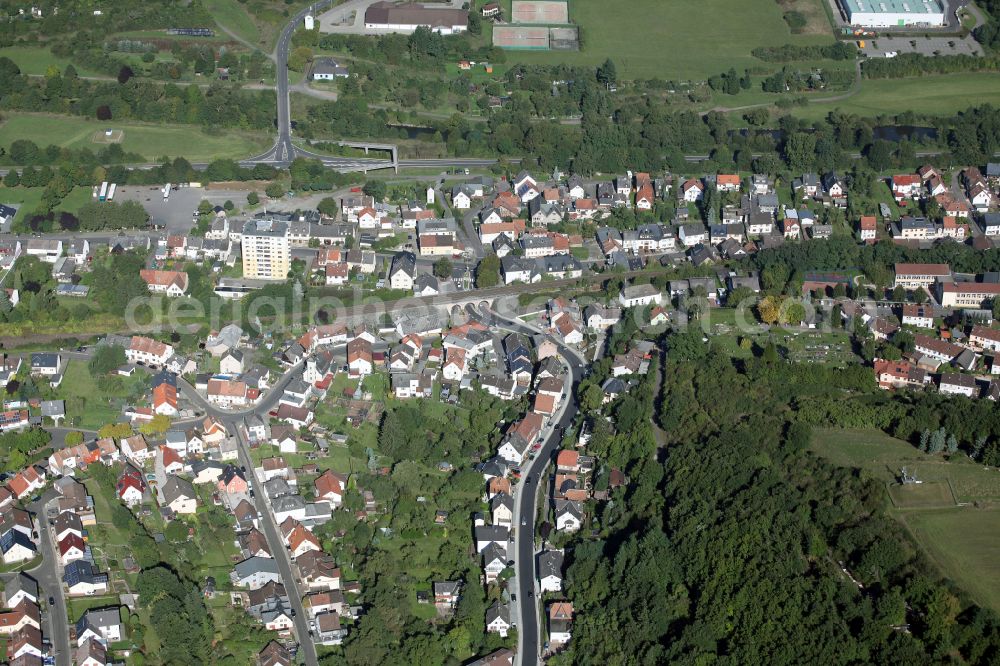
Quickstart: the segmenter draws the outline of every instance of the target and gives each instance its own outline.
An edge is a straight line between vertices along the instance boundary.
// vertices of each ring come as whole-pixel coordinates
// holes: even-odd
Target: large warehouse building
[[[425,26],[436,32],[446,35],[464,32],[468,29],[468,11],[463,9],[441,8],[430,7],[413,3],[397,5],[391,2],[382,1],[369,6],[364,17],[365,26],[367,30],[412,33],[418,26]]]
[[[930,26],[939,27],[945,24],[944,9],[940,0],[840,0],[850,24],[855,26],[877,28],[920,26]]]

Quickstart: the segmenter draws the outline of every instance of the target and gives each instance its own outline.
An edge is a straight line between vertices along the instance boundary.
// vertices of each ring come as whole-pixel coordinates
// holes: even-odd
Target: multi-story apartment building
[[[269,280],[286,280],[290,267],[290,246],[287,223],[280,221],[258,219],[248,221],[244,227],[242,237],[243,278]]]

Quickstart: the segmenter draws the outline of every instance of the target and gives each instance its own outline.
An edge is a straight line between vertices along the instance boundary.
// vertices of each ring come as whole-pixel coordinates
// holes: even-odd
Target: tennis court
[[[578,28],[573,26],[559,28],[555,27],[549,28],[550,34],[550,48],[554,50],[579,50],[579,45]]]
[[[549,0],[513,0],[511,13],[512,23],[521,24],[563,25],[568,23],[568,2]]]
[[[545,50],[549,48],[549,28],[541,27],[509,26],[495,26],[493,30],[493,46],[510,49],[524,49]]]

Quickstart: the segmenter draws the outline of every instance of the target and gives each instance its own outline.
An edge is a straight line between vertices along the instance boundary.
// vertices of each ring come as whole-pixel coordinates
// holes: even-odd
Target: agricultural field
[[[1000,470],[987,468],[960,455],[949,461],[939,455],[924,454],[910,444],[873,430],[815,429],[812,451],[838,465],[862,469],[873,478],[886,484],[892,507],[889,512],[905,526],[922,549],[944,574],[969,593],[975,600],[996,610],[1000,610],[1000,537],[1000,504]],[[923,483],[906,486],[897,485],[896,480],[902,466]]]
[[[100,121],[59,115],[14,113],[6,116],[0,127],[0,146],[6,146],[18,139],[31,140],[41,147],[53,144],[74,149],[89,148],[95,151],[100,150],[104,144],[95,142],[95,136],[102,136],[105,129],[124,130],[120,144],[125,152],[136,152],[151,161],[163,156],[172,157],[181,156],[191,161],[207,161],[212,159],[239,158],[258,153],[270,144],[270,139],[260,134],[220,130],[209,133],[192,126],[111,121]]]
[[[795,108],[790,112],[795,116],[811,120],[823,119],[834,110],[866,116],[889,115],[910,111],[939,115],[949,115],[974,105],[989,104],[1000,105],[1000,79],[993,73],[964,73],[935,76],[924,76],[912,78],[876,80],[863,80],[857,93],[839,101],[811,103],[805,106]]]
[[[734,67],[738,70],[763,65],[749,53],[756,47],[788,43],[800,45],[827,44],[833,41],[832,32],[821,3],[826,0],[785,0],[781,5],[773,0],[700,0],[665,2],[654,0],[637,0],[629,5],[626,19],[608,21],[608,4],[599,0],[570,0],[570,20],[581,28],[581,52],[512,52],[507,56],[510,61],[547,64],[562,63],[597,66],[609,57],[613,59],[620,77],[634,79],[701,80]],[[782,15],[792,7],[806,17],[806,26],[794,35]]]

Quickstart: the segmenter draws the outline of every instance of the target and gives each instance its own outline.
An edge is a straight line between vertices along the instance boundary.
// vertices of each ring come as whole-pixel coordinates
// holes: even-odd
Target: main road
[[[288,57],[295,28],[303,22],[305,17],[331,4],[331,0],[321,0],[301,10],[291,17],[279,36],[275,52],[277,111],[276,115],[277,135],[275,143],[268,151],[240,161],[241,166],[252,166],[259,163],[285,168],[297,157],[320,160],[326,167],[341,171],[364,171],[399,167],[416,168],[463,167],[488,167],[496,163],[496,159],[470,158],[393,160],[354,157],[342,157],[317,154],[293,144],[291,133],[290,92],[288,76]],[[395,147],[392,151],[395,158]]]
[[[557,345],[559,353],[569,370],[569,383],[560,413],[554,416],[547,435],[535,458],[522,468],[522,481],[516,493],[514,513],[515,536],[514,545],[517,588],[518,647],[516,655],[520,666],[537,664],[542,658],[539,624],[542,608],[541,596],[536,585],[536,551],[535,547],[536,519],[539,512],[539,490],[548,482],[547,469],[561,445],[562,432],[571,425],[578,411],[577,388],[585,373],[586,362],[580,354],[556,338],[545,335]],[[480,318],[487,324],[500,329],[530,335],[542,333],[540,329],[488,309]]]

